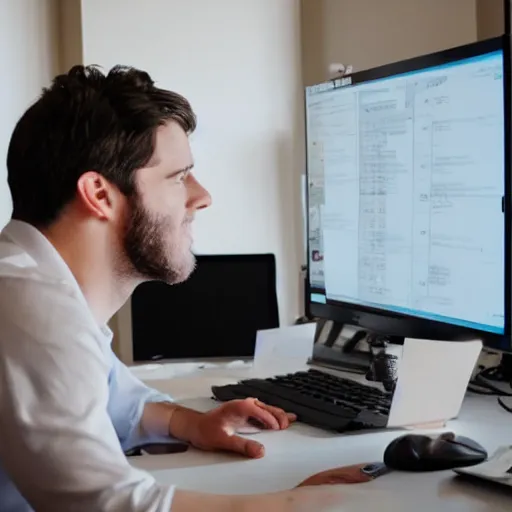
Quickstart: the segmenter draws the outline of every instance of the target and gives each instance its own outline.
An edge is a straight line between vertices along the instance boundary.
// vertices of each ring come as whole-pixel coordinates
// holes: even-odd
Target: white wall
[[[199,127],[192,139],[197,168],[196,174],[213,195],[213,206],[199,215],[195,227],[196,251],[200,253],[233,253],[274,252],[277,258],[281,320],[285,323],[293,321],[299,313],[299,274],[302,257],[301,233],[300,174],[303,168],[302,95],[300,47],[300,4],[295,0],[145,0],[82,0],[82,38],[84,62],[100,64],[106,69],[116,64],[128,64],[147,70],[160,86],[181,92],[190,100],[198,115]],[[121,356],[129,360],[129,318],[121,314]]]
[[[11,198],[6,181],[6,154],[11,134],[15,124],[23,112],[38,97],[42,87],[48,85],[58,69],[57,45],[57,12],[55,0],[0,0],[0,68],[2,72],[2,87],[0,97],[0,227],[1,229],[10,218],[12,205]]]

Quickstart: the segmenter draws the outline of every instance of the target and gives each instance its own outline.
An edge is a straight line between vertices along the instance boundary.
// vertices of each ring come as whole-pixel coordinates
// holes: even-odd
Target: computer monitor
[[[510,306],[511,223],[510,218],[510,112],[511,94],[509,37],[501,37],[356,73],[305,88],[307,151],[307,223],[308,245],[307,306],[309,315],[392,336],[455,340],[479,336],[488,346],[511,351]]]
[[[276,289],[276,267],[274,254],[242,254],[238,255],[198,255],[196,269],[188,280],[172,286],[162,282],[149,282],[138,285],[132,297],[131,306],[132,340],[134,361],[169,359],[253,358],[257,331],[279,327],[278,303]]]

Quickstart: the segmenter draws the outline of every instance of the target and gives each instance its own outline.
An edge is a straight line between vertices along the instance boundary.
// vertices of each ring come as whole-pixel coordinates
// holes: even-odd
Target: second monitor
[[[276,287],[276,265],[274,254],[241,254],[237,255],[197,255],[197,269],[185,283],[171,285],[161,282],[149,282],[141,284],[134,292],[131,303],[132,331],[134,361],[171,359],[253,358],[257,331],[279,327],[279,317]]]

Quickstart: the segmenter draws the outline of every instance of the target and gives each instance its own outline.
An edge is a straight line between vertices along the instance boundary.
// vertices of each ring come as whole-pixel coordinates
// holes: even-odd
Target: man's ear
[[[77,195],[82,207],[86,209],[90,214],[100,220],[106,220],[112,218],[113,214],[114,206],[116,202],[115,191],[115,187],[99,173],[92,171],[88,171],[80,176],[77,183]]]

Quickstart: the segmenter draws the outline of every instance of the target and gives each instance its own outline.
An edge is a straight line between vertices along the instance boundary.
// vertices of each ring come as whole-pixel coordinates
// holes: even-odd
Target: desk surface
[[[161,482],[174,484],[183,489],[226,494],[271,492],[294,487],[298,482],[315,473],[334,467],[382,460],[384,449],[391,440],[404,433],[400,430],[343,434],[334,434],[302,424],[296,424],[286,431],[257,433],[252,436],[266,446],[266,456],[258,460],[249,460],[227,454],[207,453],[191,449],[186,453],[170,455],[148,456],[131,459],[134,465],[149,471]],[[492,512],[512,510],[512,490],[483,482],[473,482],[462,479],[450,471],[416,474],[394,472],[367,484],[338,486],[340,492],[347,496],[347,510],[369,512],[375,508],[379,512],[421,511],[439,510],[453,512]],[[213,368],[198,370],[171,379],[165,378],[165,371],[161,369],[154,373],[155,379],[141,369],[141,377],[150,385],[173,396],[179,403],[200,410],[209,410],[218,404],[211,399],[210,385],[230,383],[249,376],[267,376],[299,370],[304,365],[297,361],[289,361],[286,366],[259,368],[248,366],[244,368]],[[512,443],[512,415],[500,408],[495,397],[467,396],[458,419],[450,422],[446,429],[474,439],[480,443],[491,453],[500,446]]]

